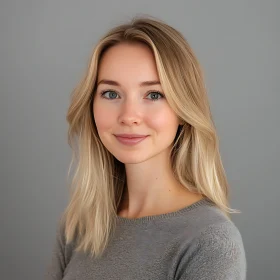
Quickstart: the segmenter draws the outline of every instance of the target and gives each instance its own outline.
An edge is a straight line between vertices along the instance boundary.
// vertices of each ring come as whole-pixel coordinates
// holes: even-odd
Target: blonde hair
[[[89,251],[92,256],[100,257],[108,244],[116,226],[117,211],[126,184],[126,180],[124,164],[120,162],[109,153],[100,140],[93,117],[93,97],[96,87],[99,62],[104,52],[110,47],[123,42],[140,42],[146,44],[153,52],[161,84],[168,103],[184,124],[179,126],[172,150],[171,157],[174,175],[181,184],[193,192],[199,193],[213,202],[230,218],[229,213],[241,213],[228,207],[229,188],[219,151],[218,138],[209,107],[202,71],[196,58],[189,44],[179,32],[162,21],[148,17],[135,18],[130,22],[113,28],[99,41],[92,54],[87,71],[80,84],[76,87],[71,96],[71,102],[67,114],[67,120],[69,124],[68,137],[68,142],[73,150],[73,157],[70,165],[70,169],[75,160],[77,164],[71,184],[70,200],[63,216],[66,244],[75,241],[77,251]]]

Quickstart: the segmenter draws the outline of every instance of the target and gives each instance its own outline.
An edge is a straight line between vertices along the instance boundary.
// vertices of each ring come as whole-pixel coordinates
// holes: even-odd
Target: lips
[[[129,146],[138,144],[139,143],[148,137],[148,135],[130,134],[117,134],[119,135],[115,135],[115,136],[119,142],[125,145],[129,145]]]
[[[114,136],[118,137],[127,138],[142,138],[147,136],[148,135],[133,134],[117,134]]]

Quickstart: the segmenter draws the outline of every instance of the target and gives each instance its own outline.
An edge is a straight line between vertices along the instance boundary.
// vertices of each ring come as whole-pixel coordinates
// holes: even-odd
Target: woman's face
[[[138,163],[146,161],[163,153],[168,155],[177,131],[179,123],[178,118],[170,107],[165,98],[160,84],[155,62],[152,51],[145,45],[140,43],[122,43],[108,49],[104,54],[100,62],[97,82],[98,84],[93,103],[93,113],[99,136],[102,142],[111,154],[120,161],[126,164],[131,163]]]

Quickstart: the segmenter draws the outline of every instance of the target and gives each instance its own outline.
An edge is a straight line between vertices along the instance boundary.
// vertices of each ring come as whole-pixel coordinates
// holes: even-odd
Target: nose
[[[120,111],[118,120],[121,124],[130,126],[134,125],[138,125],[141,123],[142,119],[141,115],[140,104],[136,103],[138,102],[134,100],[128,101],[130,100],[125,100],[120,108]]]

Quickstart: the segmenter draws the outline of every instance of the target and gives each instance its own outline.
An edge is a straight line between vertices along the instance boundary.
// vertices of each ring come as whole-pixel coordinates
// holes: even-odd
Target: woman
[[[231,220],[229,214],[239,212],[228,207],[228,185],[219,152],[218,139],[210,110],[201,70],[192,50],[181,34],[164,22],[150,18],[137,18],[129,23],[113,28],[101,39],[95,48],[84,79],[73,93],[67,116],[69,124],[69,143],[73,150],[77,166],[73,179],[71,197],[58,230],[56,243],[46,279],[82,280],[93,279],[173,279],[182,280],[221,279],[246,279],[246,260],[242,239],[239,231]]]

